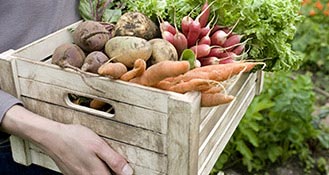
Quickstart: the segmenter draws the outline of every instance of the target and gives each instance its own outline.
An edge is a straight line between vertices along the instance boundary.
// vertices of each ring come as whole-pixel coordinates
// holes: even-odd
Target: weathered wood
[[[71,93],[91,98],[100,98],[91,95],[76,91],[65,88],[43,83],[29,79],[19,78],[21,87],[21,95],[40,100],[46,102],[59,105],[74,110],[89,113],[94,116],[102,117],[108,119],[123,123],[129,124],[163,134],[167,133],[167,122],[168,118],[167,114],[159,112],[120,102],[108,99],[103,98],[101,99],[110,104],[114,107],[115,111],[115,115],[103,112],[99,115],[95,112],[91,111],[99,111],[90,108],[84,107],[84,110],[74,107],[79,105],[68,104],[67,94]],[[42,91],[39,90],[42,89]]]
[[[71,69],[62,69],[57,66],[44,63],[36,62],[29,60],[16,58],[18,75],[20,77],[42,82],[48,84],[53,84],[57,86],[66,88],[75,91],[96,96],[110,99],[118,101],[129,104],[137,105],[141,107],[156,111],[167,113],[168,111],[167,105],[168,95],[175,95],[179,97],[184,97],[184,95],[167,91],[159,90],[161,89],[152,88],[135,84],[117,80],[116,81],[105,77],[101,77],[94,75],[87,76],[86,79],[91,86],[92,84],[96,88],[104,92],[104,93],[98,91],[92,88],[85,83],[82,78],[81,75]]]
[[[15,52],[14,56],[16,56],[26,58],[37,61],[43,60],[48,57],[52,55],[53,51],[60,45],[66,43],[72,43],[73,39],[72,40],[71,32],[68,30],[75,28],[82,21],[79,21],[75,23],[55,32],[35,41],[27,45],[22,47]]]
[[[206,139],[200,147],[199,152],[199,162],[202,162],[202,164],[199,164],[199,174],[205,175],[210,172],[211,169],[214,165],[218,157],[225,147],[234,131],[238,125],[240,121],[252,100],[255,94],[255,83],[251,83],[254,81],[247,81],[240,90],[237,94],[236,99],[229,104],[232,105],[228,107],[223,114],[226,118],[223,120],[218,122],[213,128]],[[255,80],[255,75],[253,76]],[[253,78],[250,79],[253,80]]]
[[[188,93],[192,95],[186,99],[171,97],[169,101],[169,110],[168,115],[169,117],[168,126],[168,174],[172,175],[176,174],[183,175],[192,175],[197,173],[197,160],[198,140],[200,105],[200,94],[195,92],[196,93]]]
[[[9,50],[0,54],[0,89],[14,96],[17,96],[17,94],[14,77],[14,71],[12,67],[12,60],[9,56],[13,53],[14,53],[14,50]]]

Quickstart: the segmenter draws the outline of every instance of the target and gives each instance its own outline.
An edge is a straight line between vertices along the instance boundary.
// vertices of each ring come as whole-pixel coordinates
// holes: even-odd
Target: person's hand
[[[92,131],[89,129],[80,125],[62,125],[54,137],[56,138],[46,144],[46,151],[53,159],[61,170],[63,174],[74,175],[81,175],[85,174],[92,175],[109,175],[109,167],[118,175],[132,175],[132,170],[127,163],[127,161],[120,155],[111,149],[109,145],[105,141]]]
[[[63,174],[68,175],[110,175],[110,169],[118,175],[132,175],[133,171],[127,162],[124,157],[115,152],[104,140],[88,128],[80,125],[76,125],[62,124],[42,117],[31,112],[20,106],[14,106],[7,112],[2,122],[2,129],[7,132],[21,137],[34,143],[48,154],[55,162]]]

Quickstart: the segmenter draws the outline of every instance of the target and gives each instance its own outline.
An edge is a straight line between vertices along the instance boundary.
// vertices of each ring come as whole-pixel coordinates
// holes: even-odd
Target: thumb
[[[124,157],[116,152],[107,144],[105,144],[104,148],[97,152],[97,156],[105,162],[111,169],[115,174],[120,175],[133,175],[133,170]]]

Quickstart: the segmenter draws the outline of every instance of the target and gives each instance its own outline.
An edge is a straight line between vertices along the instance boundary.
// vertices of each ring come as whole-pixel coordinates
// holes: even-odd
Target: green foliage
[[[264,90],[260,96],[255,97],[240,124],[223,153],[219,158],[214,170],[214,174],[218,170],[232,165],[231,163],[237,160],[245,166],[248,172],[255,172],[265,170],[267,166],[276,163],[281,163],[287,160],[293,156],[298,156],[305,164],[305,168],[310,168],[314,164],[308,145],[308,140],[317,138],[320,132],[313,125],[312,120],[313,104],[315,100],[314,94],[312,90],[313,86],[309,75],[295,75],[291,73],[278,72],[274,73],[267,73],[265,77]]]
[[[297,26],[298,29],[292,44],[293,49],[300,53],[302,53],[304,62],[301,68],[305,71],[309,71],[313,72],[313,76],[317,77],[321,77],[321,81],[316,81],[314,82],[316,86],[325,90],[329,92],[329,87],[326,82],[329,82],[329,76],[325,76],[329,74],[329,31],[329,2],[326,0],[317,1],[319,0],[309,0],[304,3],[301,13],[306,16],[305,20]],[[315,14],[313,15],[309,15],[312,10]]]
[[[239,20],[238,26],[235,29],[236,32],[242,34],[246,37],[251,39],[248,45],[251,47],[248,58],[265,60],[267,65],[266,69],[267,71],[290,70],[294,70],[298,69],[302,59],[299,54],[295,53],[291,48],[290,42],[295,34],[296,30],[296,25],[300,22],[301,17],[298,13],[300,6],[299,0],[286,1],[270,0],[222,0],[213,2],[215,3],[211,6],[212,14],[218,16],[218,24],[222,25],[231,26]],[[173,0],[149,1],[145,0],[137,1],[128,0],[128,10],[140,11],[153,19],[158,16],[168,21],[172,24],[176,23],[178,28],[180,27],[180,21],[184,16],[189,15],[194,18],[200,13],[201,6],[206,0]],[[208,0],[209,5],[214,0]]]

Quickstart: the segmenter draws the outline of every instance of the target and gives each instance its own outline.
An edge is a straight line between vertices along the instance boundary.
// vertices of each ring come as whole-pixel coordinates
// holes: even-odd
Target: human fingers
[[[99,158],[103,160],[111,169],[117,175],[131,175],[133,174],[133,170],[124,157],[115,151],[107,144],[106,144],[96,153]],[[106,143],[105,140],[104,142]]]

